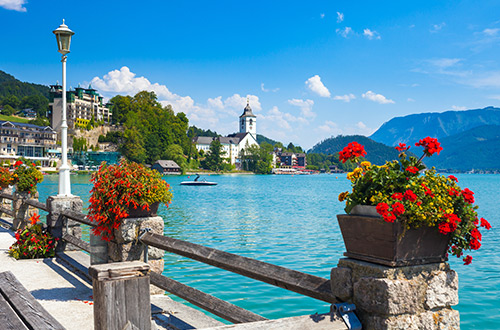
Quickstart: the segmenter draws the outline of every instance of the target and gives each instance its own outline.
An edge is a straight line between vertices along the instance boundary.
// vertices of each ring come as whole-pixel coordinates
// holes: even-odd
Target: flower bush
[[[156,202],[164,203],[168,206],[172,198],[169,185],[162,178],[158,172],[147,168],[137,163],[121,160],[118,165],[110,165],[102,164],[97,172],[92,175],[91,180],[94,184],[89,201],[89,218],[98,224],[93,230],[94,234],[100,236],[104,240],[108,241],[114,238],[113,229],[118,229],[121,223],[122,219],[129,216],[128,210],[132,208],[135,209],[150,210],[150,206]]]
[[[53,238],[51,234],[46,231],[38,221],[40,217],[38,214],[34,214],[30,219],[30,223],[23,229],[17,230],[15,234],[16,241],[9,249],[9,255],[17,259],[25,259],[44,258],[53,257],[55,254],[55,248],[58,238]]]
[[[491,229],[490,224],[484,218],[479,219],[476,211],[478,207],[474,205],[474,193],[467,188],[463,189],[459,188],[457,178],[451,175],[447,177],[437,173],[434,168],[426,170],[422,160],[435,154],[439,154],[442,149],[437,139],[428,137],[417,142],[415,146],[424,148],[422,157],[418,159],[413,156],[408,157],[405,152],[411,147],[401,143],[395,148],[400,152],[399,159],[388,162],[382,166],[375,166],[366,161],[361,161],[360,157],[365,155],[364,149],[361,145],[348,146],[340,154],[340,159],[344,162],[348,160],[358,163],[358,168],[346,175],[352,184],[352,192],[344,192],[339,195],[339,201],[346,201],[346,212],[349,213],[355,205],[373,205],[384,220],[388,222],[398,221],[404,225],[405,229],[418,228],[423,226],[434,227],[442,234],[450,236],[448,252],[460,258],[465,250],[476,250],[480,248],[482,238],[479,228]],[[463,260],[465,264],[471,264],[472,256],[466,256]]]
[[[12,176],[11,171],[10,173],[9,169],[2,167],[0,167],[0,189],[6,187],[7,187],[11,184]]]
[[[43,181],[43,176],[41,172],[37,169],[35,164],[28,160],[24,159],[18,159],[14,165],[15,169],[12,175],[11,183],[16,185],[16,191],[21,192],[27,192],[31,195],[34,195],[37,191],[37,184]]]

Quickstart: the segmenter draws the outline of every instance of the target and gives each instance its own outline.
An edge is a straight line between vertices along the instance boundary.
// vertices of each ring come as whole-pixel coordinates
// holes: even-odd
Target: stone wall
[[[145,254],[146,246],[138,241],[139,234],[143,229],[148,228],[155,234],[163,235],[164,223],[162,217],[154,216],[156,217],[132,218],[128,218],[122,219],[122,223],[119,229],[114,230],[115,239],[108,243],[108,257],[110,262],[135,261],[145,261]],[[164,251],[154,247],[148,247],[148,261],[151,271],[161,274],[164,268]],[[164,291],[152,285],[151,294],[163,293]]]
[[[331,279],[332,293],[342,300],[356,304],[356,312],[362,324],[364,329],[456,329],[460,329],[459,312],[450,307],[458,304],[458,275],[445,263],[400,267],[393,268],[353,259],[340,259],[338,266],[331,271]]]

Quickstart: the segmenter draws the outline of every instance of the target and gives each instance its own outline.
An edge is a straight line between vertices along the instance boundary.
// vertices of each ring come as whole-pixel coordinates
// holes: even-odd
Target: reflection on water
[[[164,218],[166,235],[264,261],[327,278],[331,269],[342,256],[344,248],[335,215],[343,212],[343,204],[337,201],[338,194],[349,189],[349,184],[345,177],[329,175],[295,176],[222,175],[210,177],[210,181],[218,182],[218,186],[182,186],[178,184],[187,177],[165,177],[172,187],[174,198],[170,207],[161,206],[159,213]],[[500,242],[497,197],[500,176],[490,175],[457,175],[463,188],[468,187],[474,192],[481,216],[489,220],[494,229],[483,234],[483,247],[472,254],[474,258],[472,265],[464,267],[458,259],[449,260],[452,266],[459,274],[460,282],[460,303],[457,307],[461,311],[462,328],[500,329],[500,262],[496,252]],[[268,318],[276,318],[328,311],[327,304],[222,270],[166,252],[164,274],[181,282],[228,301]],[[90,188],[88,175],[71,175],[73,194],[81,196],[87,207]],[[40,200],[44,201],[47,196],[57,193],[58,177],[47,175],[40,187]]]

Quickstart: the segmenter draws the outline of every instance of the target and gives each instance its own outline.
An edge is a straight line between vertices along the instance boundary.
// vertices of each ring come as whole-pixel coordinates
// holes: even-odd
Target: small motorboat
[[[192,181],[184,181],[180,183],[181,185],[200,186],[210,186],[217,185],[217,183],[215,182],[206,181],[205,179],[201,180],[199,180],[200,176],[199,174],[196,174],[196,178]]]

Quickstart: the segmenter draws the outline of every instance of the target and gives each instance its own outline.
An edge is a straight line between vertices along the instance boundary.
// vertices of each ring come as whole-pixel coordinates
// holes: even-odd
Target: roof
[[[250,107],[248,99],[247,100],[247,104],[242,115],[241,114],[240,118],[245,117],[256,117],[253,113],[251,107]]]
[[[240,142],[241,138],[234,136],[230,135],[232,136],[224,137],[218,137],[219,140],[221,144],[237,144]],[[211,144],[214,139],[213,137],[199,136],[194,139],[195,144],[203,144],[207,145]],[[246,134],[244,132],[243,136]]]
[[[45,131],[49,130],[55,132],[50,126],[40,126],[32,124],[15,122],[9,121],[0,121],[0,126],[9,126],[20,129],[25,128],[29,128],[36,129],[41,131]]]
[[[175,168],[180,169],[180,167],[175,161],[171,160],[159,160],[154,163],[154,164],[158,164],[163,168]]]
[[[195,136],[194,142],[198,144],[209,144],[213,141],[213,137],[201,136],[197,136],[196,138]]]

